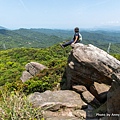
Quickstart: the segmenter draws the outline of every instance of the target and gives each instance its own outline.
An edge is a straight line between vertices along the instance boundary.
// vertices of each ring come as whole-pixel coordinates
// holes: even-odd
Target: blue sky
[[[81,28],[93,28],[97,26],[120,26],[120,0],[0,0],[0,26],[2,26],[10,29],[27,28],[44,28],[71,29],[77,26]]]

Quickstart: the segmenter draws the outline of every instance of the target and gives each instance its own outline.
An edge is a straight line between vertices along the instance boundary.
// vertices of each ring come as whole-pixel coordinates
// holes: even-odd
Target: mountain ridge
[[[1,50],[6,48],[7,49],[23,47],[24,47],[43,48],[53,46],[51,45],[57,44],[64,41],[71,40],[73,36],[74,32],[72,30],[68,30],[50,29],[28,29],[20,28],[22,29],[12,30],[0,29],[0,40],[1,38],[0,44],[0,48]],[[109,44],[109,43],[113,44],[111,46],[111,53],[120,53],[120,49],[118,46],[120,43],[120,32],[102,31],[80,31],[83,37],[83,39],[82,43],[85,44],[92,44],[102,49],[107,51]]]
[[[0,29],[7,29],[7,28],[0,26]]]

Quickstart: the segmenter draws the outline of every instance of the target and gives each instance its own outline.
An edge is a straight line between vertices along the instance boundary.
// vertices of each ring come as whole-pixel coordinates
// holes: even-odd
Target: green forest
[[[55,44],[57,44],[61,42],[70,40],[73,38],[73,34],[74,34],[72,30],[68,30],[50,29],[26,29],[20,28],[22,29],[12,30],[4,29],[0,29],[0,50],[4,50],[14,48],[19,48],[23,47],[28,48],[44,48],[49,47]],[[82,43],[85,44],[92,44],[106,51],[107,51],[110,42],[111,44],[110,54],[111,53],[120,53],[120,47],[119,49],[120,43],[120,31],[101,31],[97,30],[99,31],[81,31],[81,32],[83,39]]]
[[[0,32],[0,76],[1,74],[0,81],[0,100],[1,102],[0,107],[3,107],[3,103],[5,103],[3,109],[6,108],[4,112],[8,115],[4,116],[3,117],[1,113],[0,116],[1,117],[5,119],[11,118],[10,117],[12,113],[9,112],[12,108],[6,105],[9,103],[10,96],[15,97],[18,95],[16,92],[19,92],[19,94],[25,97],[27,95],[34,92],[42,92],[46,90],[54,90],[57,85],[63,83],[65,79],[65,70],[67,63],[68,57],[71,50],[71,46],[69,46],[64,49],[61,48],[59,44],[60,43],[67,40],[72,39],[73,32],[68,30],[61,30],[39,29],[27,29],[11,30],[1,29]],[[116,31],[115,33],[99,31],[94,32],[92,31],[82,31],[81,33],[83,37],[83,39],[82,43],[85,44],[92,44],[106,51],[110,42],[111,44],[110,54],[117,58],[119,61],[120,59],[120,35]],[[49,68],[42,71],[36,76],[24,83],[20,80],[22,73],[25,69],[25,65],[32,61],[37,62],[42,64],[48,67]],[[36,111],[37,114],[41,112],[37,111]]]

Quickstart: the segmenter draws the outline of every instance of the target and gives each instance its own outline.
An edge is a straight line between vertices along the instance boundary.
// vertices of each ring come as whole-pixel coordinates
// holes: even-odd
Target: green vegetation
[[[44,48],[52,46],[61,42],[64,41],[72,39],[74,32],[73,34],[73,30],[68,30],[50,29],[24,29],[23,28],[16,30],[12,30],[0,29],[0,48],[1,50],[6,49],[26,47],[29,48]],[[81,31],[82,37],[83,35],[83,39],[82,43],[85,44],[92,44],[106,51],[110,42],[111,44],[110,54],[111,53],[120,53],[120,31]]]
[[[46,90],[51,90],[60,82],[63,76],[67,62],[68,54],[69,53],[71,48],[70,46],[64,49],[63,49],[58,45],[54,45],[54,46],[46,48],[37,49],[33,48],[16,48],[8,50],[4,50],[0,52],[0,56],[2,56],[0,60],[0,75],[1,73],[0,82],[0,86],[3,86],[4,84],[4,89],[6,89],[10,91],[16,90],[25,92],[27,94],[37,91],[42,92]],[[49,69],[44,70],[36,76],[28,81],[24,83],[21,82],[20,78],[22,74],[22,73],[25,69],[25,65],[32,61],[34,61],[42,64],[48,67]],[[120,60],[120,54],[111,54],[115,57],[119,60]]]
[[[111,55],[120,61],[120,54],[111,54]]]
[[[40,108],[34,108],[29,102],[24,94],[20,94],[17,92],[16,91],[12,91],[11,93],[6,92],[6,95],[4,91],[4,93],[2,93],[2,101],[0,103],[0,119],[3,120],[44,120],[43,115],[42,117],[42,113]]]
[[[54,35],[49,36],[45,34],[36,32],[26,29],[14,30],[16,31],[10,30],[0,29],[0,47],[1,51],[3,49],[20,48],[22,47],[33,48],[43,48],[48,47],[60,42],[61,41],[63,41],[63,39]]]
[[[91,30],[86,31],[82,31],[80,30],[81,33],[83,37],[83,39],[82,43],[85,44],[93,44],[93,45],[98,47],[106,51],[107,51],[107,49],[109,45],[110,42],[111,44],[110,53],[116,53],[120,54],[120,31],[99,31],[101,30],[93,31],[89,31]],[[60,37],[66,40],[72,39],[72,36],[70,36],[74,34],[73,31],[74,30],[62,30],[54,29],[56,30],[48,29],[31,29],[29,30],[33,31],[46,34],[49,35],[55,35]]]
[[[42,110],[33,108],[30,103],[26,100],[26,95],[37,91],[38,92],[42,92],[46,90],[52,90],[60,83],[63,78],[64,80],[64,74],[66,66],[69,53],[71,49],[71,47],[70,46],[64,49],[61,48],[57,43],[64,40],[69,39],[72,33],[72,31],[52,30],[54,31],[47,30],[47,31],[43,29],[41,30],[34,29],[26,30],[28,29],[23,29],[12,31],[0,29],[0,50],[1,48],[0,55],[0,90],[0,118],[3,120],[9,120],[13,119],[20,118],[20,120],[25,119],[29,119],[34,120],[40,118],[38,119],[44,120],[42,117],[41,111]],[[48,67],[50,69],[46,69],[42,71],[34,77],[23,84],[20,78],[22,74],[22,73],[25,69],[25,65],[32,61],[34,61],[42,64]],[[99,31],[97,34],[93,35],[93,33],[88,33],[82,32],[83,38],[83,43],[86,44],[92,44],[107,51],[108,45],[110,41],[107,42],[106,40],[101,42],[101,41],[98,37],[98,35],[101,39]],[[110,54],[117,58],[119,61],[120,59],[120,50],[119,46],[120,46],[119,40],[116,38],[120,38],[119,34],[115,33],[116,37],[114,38],[118,41],[114,42],[112,41],[110,52]],[[113,39],[113,35],[109,33],[102,33],[104,36],[111,35]],[[62,33],[65,32],[65,34]]]
[[[20,91],[23,90],[25,91],[23,92],[29,93],[37,91],[44,91],[48,89],[53,89],[61,79],[63,75],[67,61],[68,53],[70,51],[70,47],[64,50],[58,45],[54,45],[54,46],[47,48],[41,49],[29,48],[25,48],[13,49],[1,51],[0,56],[2,56],[1,60],[0,61],[0,68],[1,66],[0,73],[1,74],[0,81],[0,86],[3,86],[3,84],[5,88],[11,91],[15,89]],[[24,85],[21,81],[20,78],[22,74],[22,72],[26,69],[24,68],[27,63],[31,62],[32,61],[38,62],[40,63],[47,66],[49,69],[43,71],[35,77],[29,81],[27,81]]]
[[[2,56],[0,60],[0,68],[1,66],[0,73],[1,74],[0,81],[0,118],[4,120],[18,119],[22,120],[23,119],[29,120],[29,119],[33,120],[37,119],[44,120],[42,117],[41,109],[37,109],[33,108],[31,104],[27,101],[26,96],[26,94],[29,94],[37,91],[38,92],[42,92],[46,90],[53,90],[56,86],[59,82],[60,83],[63,76],[67,61],[68,54],[71,48],[72,47],[68,47],[68,48],[64,50],[58,45],[54,45],[54,46],[42,49],[28,48],[16,48],[8,50],[4,50],[0,52],[0,56]],[[33,78],[24,83],[20,80],[20,77],[25,69],[25,65],[29,62],[32,62],[30,61],[35,61],[45,65],[50,69],[47,69],[42,71]]]

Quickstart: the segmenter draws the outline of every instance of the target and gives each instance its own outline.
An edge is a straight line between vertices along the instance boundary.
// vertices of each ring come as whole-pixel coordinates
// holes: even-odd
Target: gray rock
[[[120,70],[120,61],[110,55],[106,52],[94,46],[89,44],[90,45],[85,45],[78,43],[76,45],[75,43],[73,50],[72,50],[68,60],[68,65],[66,71],[66,79],[67,77],[66,85],[69,90],[73,84],[77,84],[75,85],[81,84],[86,86],[89,87],[95,82],[102,83],[104,83],[108,85],[111,85],[113,78],[112,80],[112,75],[115,74],[117,74]]]
[[[25,65],[26,71],[23,72],[21,78],[19,78],[23,81],[21,82],[25,82],[37,74],[41,71],[45,69],[47,69],[47,67],[39,63],[35,62],[31,62]]]
[[[45,69],[47,69],[47,67],[39,63],[35,62],[31,62],[25,65],[26,70],[30,73],[30,74],[34,76],[35,75],[41,71]]]
[[[73,115],[79,118],[84,119],[86,118],[86,112],[83,110],[75,110],[73,113]]]
[[[87,91],[87,88],[85,86],[81,85],[74,85],[76,86],[72,86],[72,88],[75,92],[80,93],[84,93],[82,92]]]
[[[72,46],[73,48],[70,55],[69,54],[68,63],[65,73],[66,75],[66,80],[64,84],[66,87],[66,89],[71,89],[73,85],[83,85],[91,92],[85,91],[82,94],[85,101],[89,104],[91,104],[96,107],[99,107],[100,105],[99,100],[100,102],[104,102],[107,100],[107,107],[106,109],[104,105],[104,111],[107,110],[107,112],[111,114],[113,113],[120,114],[120,90],[120,61],[115,58],[104,51],[92,45],[85,45],[78,43]],[[109,91],[109,87],[102,86],[104,85],[102,84],[110,85],[111,87]],[[119,118],[115,117],[114,117],[116,120]],[[108,117],[111,119],[113,119],[113,116],[112,118]],[[96,83],[97,85],[93,84]],[[107,99],[106,98],[107,95]]]
[[[96,98],[101,102],[103,103],[104,102],[107,100],[107,95],[108,91],[110,88],[111,87],[102,83],[101,84],[96,82],[94,82],[94,84],[90,86],[90,91],[95,97]]]
[[[32,103],[34,107],[40,107],[44,110],[43,114],[45,117],[46,118],[59,117],[57,118],[62,117],[69,117],[74,118],[75,116],[73,115],[73,111],[78,110],[76,109],[80,109],[87,108],[87,104],[84,102],[82,100],[79,94],[73,91],[67,90],[61,90],[57,91],[46,91],[42,93],[40,93],[36,92],[28,96],[28,100]]]
[[[84,107],[85,106],[87,106],[87,104],[83,102],[80,96],[80,95],[73,91],[66,90],[62,91],[64,90],[61,90],[57,91],[46,91],[42,93],[36,92],[30,95],[29,98],[30,102],[36,107],[40,107],[39,106],[47,109],[51,109],[51,112],[53,108],[54,110],[54,111],[59,109],[61,107],[75,108],[79,108],[80,109]]]
[[[101,105],[99,101],[88,91],[84,91],[82,94],[84,100],[89,104],[90,104],[96,108],[100,106]]]
[[[120,85],[117,79],[117,81],[114,80],[110,89],[108,92],[107,97],[107,111],[110,115],[111,113],[111,117],[108,118],[108,120],[120,120]]]
[[[80,119],[81,118],[71,117],[62,116],[58,116],[56,117],[46,118],[46,120],[80,120]],[[81,120],[85,120],[86,119],[81,119]]]
[[[21,82],[25,82],[29,79],[33,77],[29,72],[25,71],[24,70],[20,79],[23,81]]]

